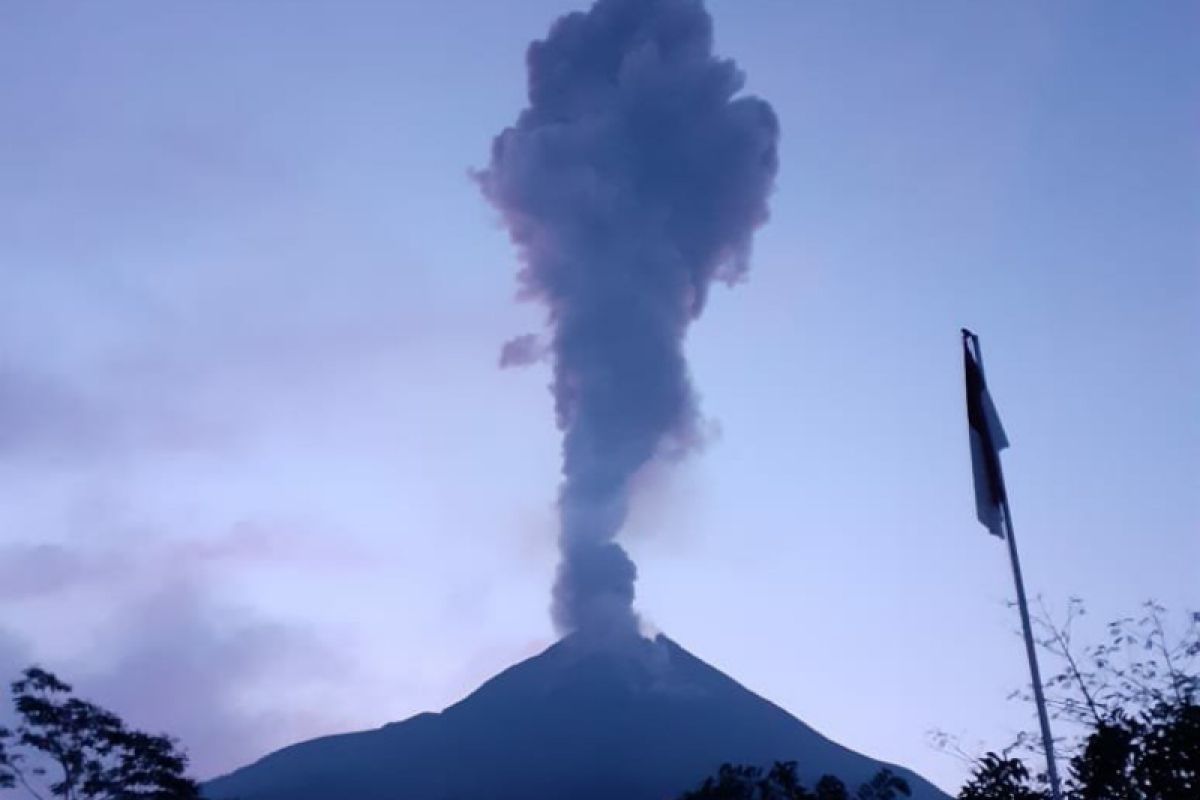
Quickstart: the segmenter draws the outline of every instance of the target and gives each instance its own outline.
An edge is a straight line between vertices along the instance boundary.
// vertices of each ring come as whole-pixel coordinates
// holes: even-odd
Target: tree
[[[19,722],[14,730],[0,728],[0,788],[20,787],[36,800],[50,796],[71,800],[199,800],[198,783],[186,776],[187,758],[170,738],[129,729],[117,715],[72,695],[72,687],[44,669],[33,667],[24,670],[21,678],[11,684],[13,704]]]
[[[840,779],[835,776],[829,775],[824,775],[818,781],[815,787],[815,794],[816,800],[848,800],[849,794],[845,785]]]
[[[876,773],[869,782],[861,785],[856,794],[857,800],[896,800],[900,796],[908,797],[911,793],[910,788],[905,780],[885,768]]]
[[[800,786],[795,773],[796,762],[776,762],[768,772],[757,766],[723,764],[715,776],[706,778],[700,787],[681,796],[679,800],[812,800],[812,795]]]
[[[1019,759],[1006,757],[993,753],[988,753],[979,760],[970,780],[963,788],[959,795],[960,800],[1046,800],[1049,792],[1033,786],[1027,766]]]
[[[707,778],[700,787],[681,796],[678,800],[851,800],[843,782],[834,776],[825,775],[817,782],[815,791],[811,791],[802,785],[796,773],[797,765],[795,761],[775,762],[769,771],[754,766],[723,764],[715,776]],[[908,797],[911,791],[907,781],[884,768],[867,783],[860,786],[856,796],[860,800],[897,800],[899,796]]]
[[[1076,732],[1056,743],[1056,754],[1062,749],[1068,767],[1066,793],[1069,800],[1197,800],[1200,796],[1200,615],[1192,613],[1184,633],[1172,641],[1166,633],[1166,610],[1154,603],[1145,604],[1141,616],[1121,618],[1107,625],[1107,639],[1100,644],[1079,649],[1072,640],[1072,625],[1086,613],[1081,601],[1072,598],[1064,623],[1055,625],[1043,608],[1037,619],[1042,648],[1061,660],[1062,670],[1046,681],[1047,704],[1056,719]],[[1039,800],[1048,796],[1043,776],[1030,777],[1029,769],[1019,759],[1007,757],[990,753],[978,762],[975,772],[959,794],[960,800]]]

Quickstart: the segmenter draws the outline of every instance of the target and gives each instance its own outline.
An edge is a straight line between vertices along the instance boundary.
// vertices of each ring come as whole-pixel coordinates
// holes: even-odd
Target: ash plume
[[[525,366],[535,363],[541,359],[545,353],[545,347],[536,334],[523,334],[508,341],[502,346],[498,364],[502,369]]]
[[[589,11],[564,15],[527,51],[528,107],[493,141],[490,164],[477,175],[483,194],[499,210],[524,264],[518,275],[522,297],[539,300],[548,307],[557,423],[563,433],[561,486],[559,500],[561,558],[553,598],[553,617],[559,631],[637,631],[633,602],[636,567],[616,539],[628,512],[631,487],[640,468],[668,448],[677,451],[696,440],[697,408],[682,347],[688,324],[702,312],[713,279],[734,283],[747,271],[752,234],[768,217],[767,201],[777,169],[778,120],[762,99],[740,95],[745,78],[732,61],[714,57],[711,19],[700,0],[598,0]]]

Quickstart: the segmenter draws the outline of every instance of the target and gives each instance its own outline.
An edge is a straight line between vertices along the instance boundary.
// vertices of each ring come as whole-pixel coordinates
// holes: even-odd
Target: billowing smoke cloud
[[[598,0],[589,11],[560,17],[546,39],[532,43],[527,55],[529,106],[494,140],[490,165],[478,175],[485,196],[499,209],[522,258],[521,295],[546,303],[552,328],[553,384],[559,428],[563,430],[563,482],[559,495],[561,560],[554,592],[553,616],[559,631],[637,629],[633,605],[636,567],[615,539],[627,515],[631,483],[641,467],[668,447],[675,450],[695,440],[697,411],[682,345],[688,324],[702,312],[712,280],[736,281],[746,272],[753,231],[768,219],[767,201],[777,169],[778,124],[770,105],[757,98],[739,95],[745,80],[733,62],[713,57],[712,23],[700,0]]]

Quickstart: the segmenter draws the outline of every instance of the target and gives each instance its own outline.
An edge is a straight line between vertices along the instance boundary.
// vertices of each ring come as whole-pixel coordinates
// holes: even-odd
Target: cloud
[[[10,363],[0,365],[0,461],[22,457],[76,465],[136,452],[171,452],[212,449],[215,444],[229,440],[229,431],[195,413],[184,403],[170,397],[172,387],[167,383],[159,385],[99,378],[92,380],[69,379],[38,369]]]
[[[366,563],[369,557],[340,542],[265,522],[248,520],[237,523],[221,535],[191,538],[174,538],[146,533],[105,531],[105,546],[75,542],[61,543],[0,542],[0,602],[32,600],[90,588],[110,590],[119,585],[127,586],[170,579],[195,579],[200,571],[222,566],[275,565],[320,565],[324,568],[349,567]]]
[[[62,446],[74,449],[88,449],[102,434],[93,406],[77,393],[55,379],[6,364],[0,366],[0,456],[42,445]]]
[[[28,641],[0,627],[0,676],[14,676],[30,662],[30,647]],[[8,709],[4,708],[0,713],[0,719],[4,719],[7,715]]]
[[[259,754],[313,734],[327,731],[343,722],[328,709],[267,707],[255,701],[256,690],[269,686],[300,686],[312,682],[333,682],[350,672],[342,657],[311,629],[264,619],[251,611],[224,605],[213,588],[193,579],[163,586],[123,608],[119,620],[87,661],[105,665],[77,677],[78,689],[115,710],[135,726],[176,736],[191,754],[194,773],[209,777],[245,764],[248,754]]]
[[[111,562],[102,567],[99,563],[91,563],[78,553],[56,544],[30,544],[14,543],[0,545],[0,602],[27,600],[54,594],[104,576],[111,577],[115,572],[117,565]]]
[[[175,736],[190,753],[195,774],[207,778],[244,764],[248,758],[307,737],[346,727],[350,719],[316,700],[355,680],[355,670],[340,650],[308,625],[272,619],[231,600],[229,570],[247,564],[333,563],[318,541],[261,524],[244,523],[211,540],[172,540],[166,536],[108,534],[102,546],[85,543],[51,544],[10,543],[0,547],[0,600],[10,625],[0,628],[0,679],[9,680],[29,663],[41,663],[75,686],[79,694],[115,711],[136,727]]]

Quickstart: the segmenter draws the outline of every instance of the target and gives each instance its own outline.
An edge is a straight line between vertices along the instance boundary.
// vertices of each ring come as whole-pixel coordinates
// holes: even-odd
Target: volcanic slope
[[[665,637],[596,641],[573,635],[492,678],[465,699],[438,714],[426,713],[374,730],[326,737],[292,745],[204,786],[205,796],[217,800],[610,800],[665,800],[691,788],[725,762],[766,765],[775,760],[795,760],[809,786],[822,774],[837,774],[852,790],[884,766],[909,780],[915,800],[946,800],[945,794],[912,772],[878,762],[830,741],[779,707],[754,694]]]

